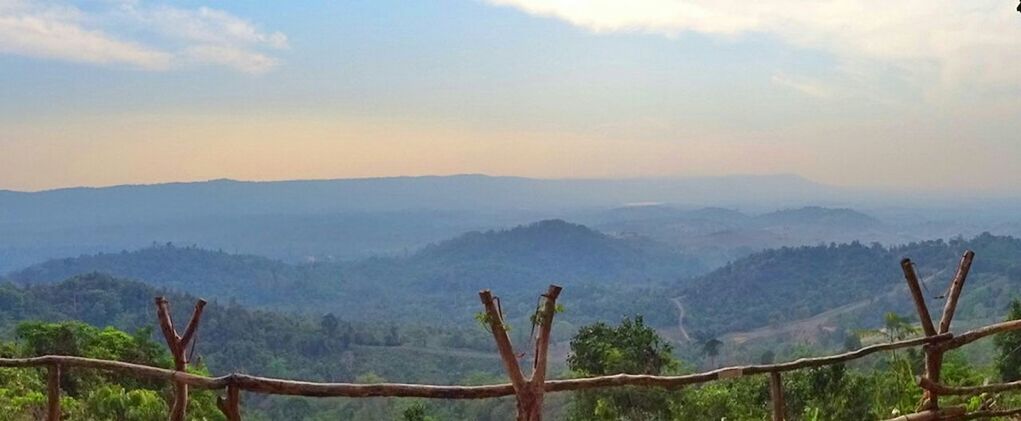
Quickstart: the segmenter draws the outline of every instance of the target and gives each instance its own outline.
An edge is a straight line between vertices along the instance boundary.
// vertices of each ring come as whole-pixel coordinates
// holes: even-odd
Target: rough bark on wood
[[[228,421],[241,421],[240,406],[240,392],[238,387],[234,383],[227,385],[226,394],[226,398],[221,397],[217,397],[217,405]]]
[[[1002,418],[1015,417],[1021,414],[1021,408],[1014,408],[1016,409],[998,410],[984,410],[976,411],[958,416],[952,416],[944,419],[948,421],[957,421],[993,418]]]
[[[971,267],[975,254],[972,250],[968,250],[963,255],[954,278],[953,279],[946,297],[946,301],[940,321],[938,333],[945,333],[949,332],[959,298]]]
[[[490,290],[483,290],[479,294],[485,310],[486,320],[493,335],[506,371],[511,380],[516,399],[517,421],[541,421],[546,384],[545,379],[548,362],[548,350],[552,323],[556,307],[556,300],[563,288],[550,284],[541,307],[535,315],[539,326],[539,332],[536,339],[535,358],[532,374],[526,379],[521,371],[503,321],[503,316],[499,311]]]
[[[940,421],[946,419],[953,419],[953,417],[963,416],[967,410],[963,407],[949,407],[951,408],[939,409],[931,409],[904,415],[887,420],[888,421]]]
[[[922,292],[920,288],[920,282],[910,259],[906,258],[901,261],[902,269],[912,297],[924,332],[926,336],[933,336],[937,334],[934,326]]]
[[[58,421],[61,419],[60,396],[60,384],[61,368],[59,364],[52,364],[47,367],[47,386],[48,392],[47,421]]]
[[[173,358],[176,371],[186,372],[188,363],[186,351],[193,338],[201,317],[206,301],[201,299],[197,301],[191,317],[183,335],[179,335],[174,327],[168,301],[163,297],[156,297],[155,301],[160,327]],[[171,407],[169,420],[174,421],[184,421],[187,412],[188,392],[188,384],[183,382],[175,382],[174,400]]]
[[[941,334],[949,332],[954,313],[974,257],[974,252],[969,250],[964,253],[949,287],[945,298],[946,302],[940,320],[938,331]],[[940,380],[944,351],[937,347],[929,347],[925,349],[926,362],[925,379],[937,384]],[[926,400],[925,406],[931,409],[938,408],[939,391],[926,389],[924,395]]]
[[[781,376],[780,372],[771,372],[769,376],[770,395],[772,406],[772,421],[785,421],[786,408],[783,388]]]
[[[1017,381],[1004,383],[999,383],[977,386],[948,386],[920,376],[917,380],[920,387],[926,390],[930,390],[938,393],[942,395],[967,395],[972,396],[987,393],[993,393],[1016,390],[1021,390],[1021,381]]]
[[[518,420],[525,421],[524,415],[533,412],[531,408],[534,402],[534,394],[527,381],[522,373],[508,336],[506,327],[503,320],[503,316],[497,308],[490,290],[483,290],[479,294],[485,310],[486,320],[493,335],[506,372],[511,381],[516,396]]]
[[[543,306],[539,314],[539,332],[536,339],[535,362],[532,375],[528,382],[533,398],[529,413],[525,419],[532,421],[541,421],[544,400],[545,382],[548,363],[548,351],[553,320],[556,312],[556,301],[562,289],[559,285],[550,285],[547,292],[544,296]]]
[[[934,336],[938,334],[934,326],[926,303],[920,287],[920,282],[910,259],[904,258],[901,262],[902,269],[918,314],[921,325],[926,336]],[[933,348],[926,348],[925,353],[925,377],[938,380],[942,357],[942,352]],[[920,409],[927,409],[934,410],[938,408],[938,395],[930,391],[926,390],[923,396],[923,402]]]
[[[786,419],[787,410],[787,406],[783,399],[783,382],[780,378],[780,373],[777,372],[769,373],[769,394],[770,400],[773,404],[773,421],[782,421]]]
[[[55,364],[67,367],[113,371],[139,377],[183,383],[196,388],[214,390],[223,389],[233,382],[241,390],[257,393],[317,397],[410,397],[444,399],[481,399],[515,395],[512,384],[477,386],[456,386],[383,383],[379,384],[320,383],[268,378],[239,374],[216,377],[209,377],[173,370],[121,362],[70,356],[43,356],[39,357],[12,359],[0,359],[0,367],[44,367]],[[546,380],[544,392],[557,392],[631,386],[673,389],[739,375],[750,375],[792,371],[800,369],[825,366],[859,359],[875,353],[930,344],[940,344],[954,338],[950,333],[933,337],[922,337],[864,347],[854,351],[830,356],[807,358],[776,364],[727,367],[707,372],[678,376],[630,375],[622,374],[578,379]],[[1021,329],[1021,321],[1000,323],[1014,329]]]

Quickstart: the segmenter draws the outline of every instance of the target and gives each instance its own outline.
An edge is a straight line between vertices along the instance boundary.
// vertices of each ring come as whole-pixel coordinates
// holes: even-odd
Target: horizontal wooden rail
[[[1005,417],[1015,416],[1021,414],[1021,408],[1013,408],[1015,409],[999,410],[982,410],[976,411],[955,417],[948,418],[948,420],[956,421],[961,420],[968,420],[981,419]]]
[[[175,382],[202,389],[222,389],[234,384],[238,389],[257,393],[317,397],[406,397],[448,399],[479,399],[514,396],[514,390],[511,384],[475,386],[434,385],[384,383],[375,384],[323,383],[278,379],[238,374],[215,377],[209,377],[167,369],[129,363],[70,356],[43,356],[23,359],[0,359],[0,367],[46,367],[59,365],[63,368],[82,368],[124,372],[137,376]],[[791,371],[799,369],[829,365],[861,358],[874,353],[950,340],[953,335],[945,334],[870,346],[854,351],[838,355],[814,358],[805,358],[781,364],[728,367],[707,372],[676,376],[631,375],[625,374],[576,379],[548,380],[544,382],[544,391],[557,392],[628,386],[660,387],[669,389],[746,375]]]
[[[1012,320],[989,325],[979,328],[957,335],[951,340],[947,341],[936,346],[944,350],[955,349],[985,337],[995,334],[1021,329],[1021,319],[1017,320]]]
[[[919,377],[917,380],[920,387],[924,389],[936,392],[942,395],[979,395],[985,393],[992,393],[1015,390],[1021,389],[1021,381],[983,385],[981,386],[970,386],[956,387],[934,382],[924,377]]]
[[[212,377],[203,376],[174,370],[123,362],[72,356],[47,355],[38,357],[15,359],[6,359],[0,358],[0,367],[46,367],[59,364],[63,369],[73,367],[122,372],[129,373],[136,376],[182,383],[195,387],[205,389],[222,389],[226,387],[230,376]]]

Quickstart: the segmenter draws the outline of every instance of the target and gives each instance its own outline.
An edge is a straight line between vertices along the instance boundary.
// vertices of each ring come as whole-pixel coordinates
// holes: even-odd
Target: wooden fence
[[[970,396],[1021,389],[1021,381],[970,387],[952,387],[939,383],[943,353],[991,335],[1021,329],[1021,319],[993,324],[959,334],[950,333],[950,327],[959,297],[975,255],[970,250],[964,254],[952,280],[938,327],[932,322],[911,261],[904,258],[901,265],[924,332],[923,337],[869,346],[846,353],[773,364],[733,366],[700,373],[674,376],[633,375],[625,374],[573,379],[545,380],[550,334],[560,287],[551,284],[533,316],[537,329],[534,352],[534,362],[530,375],[525,377],[508,336],[498,298],[487,289],[479,293],[485,312],[485,321],[493,335],[505,369],[511,382],[507,384],[476,386],[458,386],[384,383],[376,384],[319,383],[268,378],[235,373],[216,378],[186,373],[188,360],[185,351],[199,324],[205,301],[199,300],[183,333],[178,334],[171,318],[167,301],[159,296],[155,301],[159,323],[175,363],[173,370],[121,362],[70,356],[46,356],[17,359],[0,359],[0,367],[45,367],[48,371],[48,421],[60,420],[60,399],[59,376],[61,371],[73,368],[112,371],[132,376],[170,381],[176,386],[169,420],[181,421],[185,419],[189,387],[224,391],[217,404],[228,420],[241,421],[240,390],[264,394],[316,397],[403,397],[449,399],[478,399],[515,396],[517,404],[517,421],[541,421],[544,393],[630,386],[675,389],[697,384],[752,375],[768,375],[773,420],[785,420],[785,404],[781,373],[802,369],[832,365],[862,358],[874,353],[921,346],[925,356],[925,373],[917,379],[925,398],[916,412],[895,418],[888,421],[965,420],[1021,415],[1021,408],[1005,410],[984,408],[969,413],[961,406],[939,407],[939,396]]]

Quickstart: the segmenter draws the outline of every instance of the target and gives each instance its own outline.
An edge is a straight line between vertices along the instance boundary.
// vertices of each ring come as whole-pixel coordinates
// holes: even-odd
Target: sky
[[[216,179],[265,180],[471,173],[556,178],[699,176],[791,173],[832,185],[901,190],[1021,192],[1021,17],[1007,0],[814,0],[738,1],[722,0],[388,0],[296,1],[0,0],[0,189],[23,190]]]

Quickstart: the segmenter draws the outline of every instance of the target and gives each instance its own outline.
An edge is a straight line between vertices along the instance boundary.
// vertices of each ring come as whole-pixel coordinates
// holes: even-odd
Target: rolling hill
[[[131,252],[101,254],[54,260],[11,273],[6,278],[20,284],[52,283],[83,273],[97,272],[139,280],[153,286],[273,309],[309,312],[333,312],[341,316],[361,320],[431,320],[436,323],[467,322],[478,309],[477,291],[489,287],[504,297],[505,306],[523,317],[547,283],[559,283],[569,290],[602,291],[617,295],[703,273],[707,270],[695,260],[649,240],[615,238],[579,225],[559,220],[549,220],[505,230],[469,233],[435,244],[407,256],[370,258],[351,262],[323,262],[291,264],[255,256],[234,254],[166,244]],[[610,301],[600,300],[583,305],[587,312],[570,314],[572,320],[585,321],[604,313],[614,314],[618,311]]]
[[[544,218],[565,217],[580,209],[617,207],[629,203],[650,201],[689,203],[755,203],[761,206],[782,203],[824,203],[836,195],[834,189],[791,175],[645,179],[540,179],[473,175],[260,182],[217,180],[202,182],[63,189],[35,192],[0,191],[0,273],[55,258],[142,248],[153,242],[170,242],[265,256],[294,263],[310,258],[360,259],[379,254],[398,254],[468,231],[507,227]]]
[[[361,374],[372,373],[394,381],[419,382],[456,382],[473,373],[499,373],[498,358],[487,332],[473,324],[453,329],[422,328],[416,325],[357,322],[341,319],[332,327],[321,322],[320,315],[308,317],[251,309],[235,304],[226,304],[213,301],[205,307],[195,350],[201,361],[215,373],[244,372],[253,374],[327,381],[352,381]],[[98,274],[86,274],[53,284],[22,287],[11,284],[0,284],[0,337],[10,339],[14,326],[22,320],[56,321],[77,320],[99,327],[110,326],[130,332],[143,328],[161,344],[153,306],[153,296],[167,295],[175,320],[188,320],[196,298],[188,294],[171,293],[140,283]]]
[[[1010,299],[1021,295],[1021,239],[984,234],[969,240],[962,239],[926,241],[893,247],[855,243],[769,250],[745,257],[674,289],[673,293],[681,297],[687,311],[686,322],[690,330],[701,330],[707,337],[769,326],[778,326],[804,319],[844,306],[852,306],[844,315],[844,324],[859,328],[880,326],[884,312],[895,311],[908,315],[914,314],[899,263],[903,257],[910,257],[915,263],[919,274],[925,282],[925,290],[931,309],[942,308],[942,296],[963,252],[968,249],[974,250],[977,255],[958,313],[960,319],[986,319],[999,317]]]

